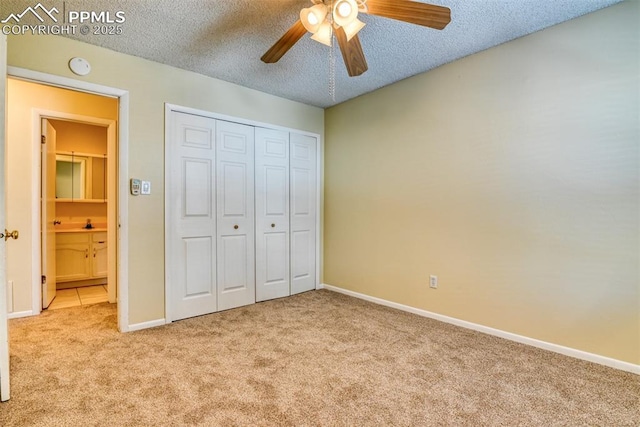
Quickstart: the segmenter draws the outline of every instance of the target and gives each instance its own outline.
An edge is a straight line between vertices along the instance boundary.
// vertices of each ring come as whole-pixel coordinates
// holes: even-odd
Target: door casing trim
[[[129,332],[128,275],[128,158],[129,136],[129,92],[125,90],[26,69],[8,66],[6,76],[42,84],[69,89],[76,91],[119,98],[117,136],[117,177],[118,189],[117,193],[116,236],[116,250],[118,309],[118,329],[122,332]],[[40,254],[33,250],[32,257],[32,270],[33,290],[40,286],[40,266],[39,262]],[[40,216],[36,217],[32,223],[35,247],[39,249]],[[33,206],[39,206],[39,183],[40,179],[38,175],[36,182],[38,193],[33,192],[32,197],[37,200],[32,200]],[[34,307],[32,307],[34,314],[40,313],[40,308],[35,309],[35,295],[33,295]]]
[[[107,128],[107,158],[115,158],[117,154],[117,121],[88,116],[72,114],[64,112],[39,109],[32,109],[33,120],[32,131],[34,141],[32,141],[34,163],[32,167],[33,179],[32,195],[40,208],[39,212],[42,213],[41,201],[40,196],[42,192],[42,181],[40,175],[40,166],[38,161],[40,157],[41,144],[39,136],[41,131],[41,123],[43,119],[59,120],[79,123]],[[118,282],[117,273],[117,256],[116,245],[108,245],[108,277],[113,277],[116,287],[109,283],[108,288],[109,303],[117,303],[116,288]],[[42,287],[39,278],[46,273],[40,268],[32,279],[34,286],[32,290],[32,313],[39,314],[42,310]],[[117,242],[117,202],[115,206],[108,206],[107,223],[107,241]],[[43,225],[41,217],[38,223],[38,233],[33,232],[33,244],[41,247],[42,241],[40,234]],[[107,200],[116,200],[117,194],[111,184],[113,180],[109,180],[107,184],[108,189]],[[108,167],[108,176],[114,176],[117,172],[117,166],[116,162],[109,162]],[[40,251],[34,265],[42,267],[42,252]],[[35,223],[38,218],[33,218]],[[34,250],[32,256],[36,255]]]

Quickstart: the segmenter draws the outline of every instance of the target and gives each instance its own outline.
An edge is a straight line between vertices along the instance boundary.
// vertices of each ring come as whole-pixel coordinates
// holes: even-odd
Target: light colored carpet
[[[327,291],[318,291],[192,319],[149,330],[125,334],[116,332],[116,309],[108,303],[46,312],[37,317],[10,321],[12,401],[0,405],[0,426],[92,426],[273,425],[428,426],[432,425],[509,426],[640,426],[640,377],[376,305]]]

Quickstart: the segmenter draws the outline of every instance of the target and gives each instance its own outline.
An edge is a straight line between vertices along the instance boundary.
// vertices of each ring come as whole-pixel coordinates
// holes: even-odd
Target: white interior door
[[[170,251],[167,265],[169,276],[171,319],[177,320],[215,312],[217,308],[216,277],[216,237],[215,180],[216,150],[215,146],[216,122],[212,119],[183,113],[171,112],[172,130],[167,155],[170,163],[168,196],[170,205],[168,222],[169,226],[168,233]]]
[[[284,131],[255,128],[256,176],[256,300],[261,301],[288,296],[290,295],[289,240],[289,133]]]
[[[54,223],[56,215],[56,130],[48,120],[43,119],[41,125],[42,135],[45,141],[41,146],[42,155],[41,168],[41,212],[42,216],[41,225],[41,271],[43,276],[42,285],[42,309],[46,309],[56,296],[56,237]]]
[[[8,313],[7,300],[8,296],[6,274],[6,256],[4,239],[0,239],[0,401],[5,401],[9,399],[10,395],[9,366],[8,325],[7,319]],[[6,192],[5,185],[5,151],[6,121],[6,85],[7,71],[6,66],[7,40],[6,35],[0,33],[0,169],[0,231],[5,229],[6,208],[5,199]]]
[[[255,303],[255,239],[254,208],[254,127],[223,121],[216,122],[217,169],[217,271],[218,311]]]
[[[316,147],[317,141],[315,137],[292,133],[290,147],[290,205],[291,213],[290,217],[291,225],[291,295],[315,289],[316,285],[316,217],[317,213],[316,198]]]

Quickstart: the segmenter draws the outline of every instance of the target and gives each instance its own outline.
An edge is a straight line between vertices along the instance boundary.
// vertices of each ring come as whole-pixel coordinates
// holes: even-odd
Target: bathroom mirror
[[[87,157],[63,155],[58,154],[56,157],[56,199],[85,199],[86,169]]]
[[[106,181],[107,161],[104,156],[100,157],[91,155],[77,155],[73,154],[56,154],[56,198],[60,201],[87,201],[102,202],[106,201]]]

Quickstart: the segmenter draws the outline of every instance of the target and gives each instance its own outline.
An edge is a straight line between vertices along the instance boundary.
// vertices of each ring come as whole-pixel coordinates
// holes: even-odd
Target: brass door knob
[[[240,227],[238,225],[234,225],[234,229],[238,230],[237,229]]]
[[[17,240],[19,237],[19,232],[16,230],[9,232],[6,228],[3,234],[0,231],[0,238],[4,237],[5,241],[11,238],[15,240]]]

